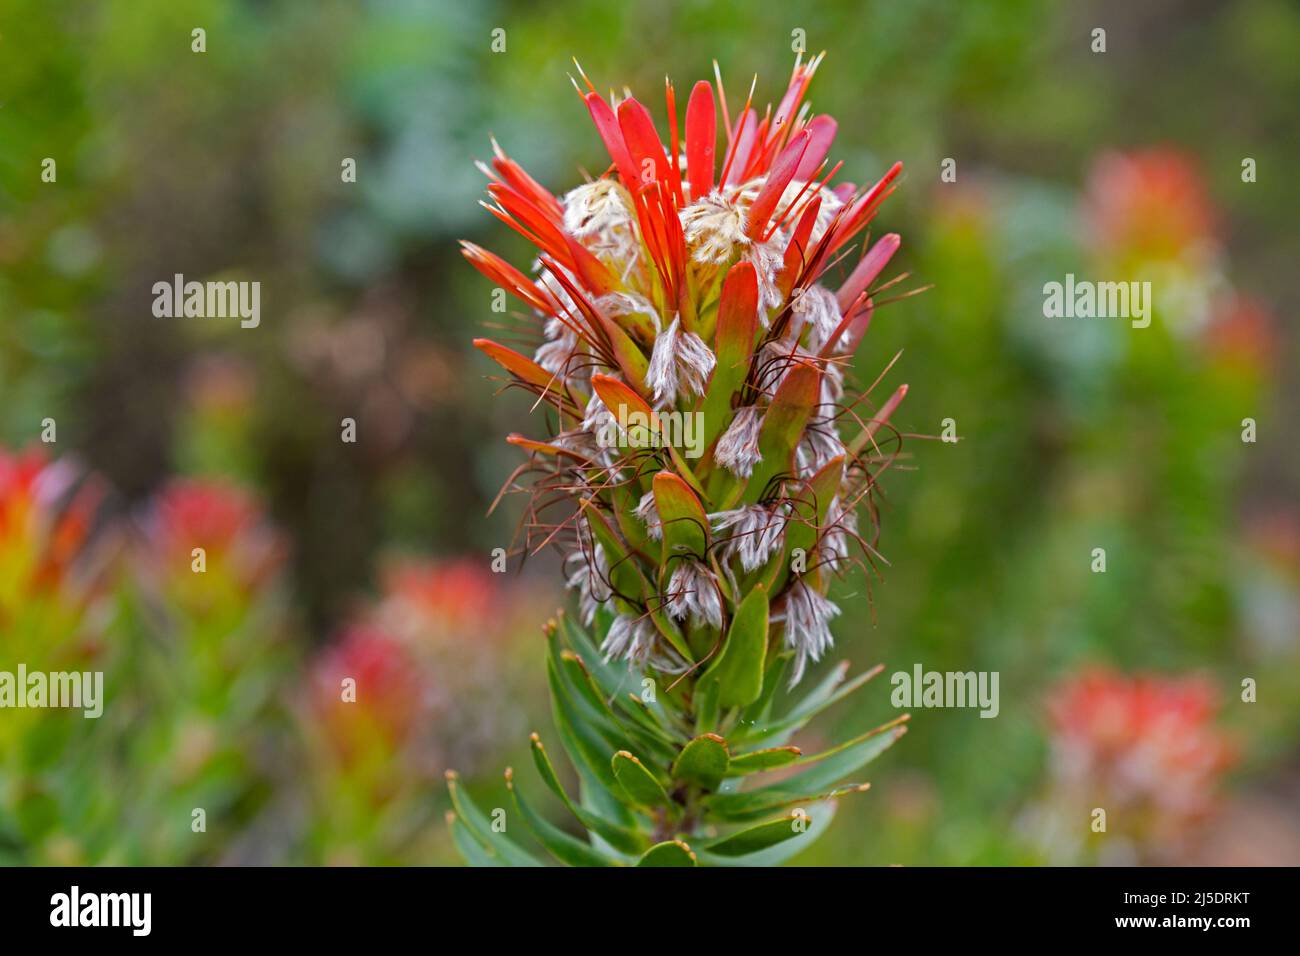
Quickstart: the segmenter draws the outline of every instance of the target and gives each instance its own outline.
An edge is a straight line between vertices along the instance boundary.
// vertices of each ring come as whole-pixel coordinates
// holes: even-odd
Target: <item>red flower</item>
[[[155,498],[144,522],[146,540],[142,558],[151,567],[171,598],[192,610],[204,610],[225,597],[246,601],[264,592],[273,582],[286,553],[283,541],[267,522],[260,506],[253,496],[233,484],[214,479],[187,478],[170,481]],[[195,549],[203,549],[203,574],[195,573]]]
[[[100,485],[92,480],[77,485],[77,471],[65,462],[51,462],[41,449],[14,454],[0,448],[0,632],[8,626],[7,622],[32,607],[38,599],[48,599],[49,616],[24,615],[27,620],[43,620],[53,633],[38,635],[45,641],[65,637],[77,626],[95,587],[89,544],[103,494]]]
[[[1056,689],[1048,706],[1053,725],[1052,745],[1058,774],[1065,789],[1095,800],[1122,823],[1138,816],[1161,833],[1175,832],[1211,809],[1222,773],[1235,762],[1235,753],[1225,734],[1214,723],[1217,711],[1215,690],[1203,677],[1128,676],[1098,668],[1066,681]]]
[[[1205,184],[1189,158],[1173,149],[1156,148],[1126,153],[1111,153],[1100,158],[1089,175],[1083,209],[1095,243],[1107,257],[1126,260],[1163,261],[1195,256],[1216,243],[1216,215]]]
[[[1275,320],[1269,309],[1257,300],[1243,294],[1231,294],[1219,303],[1205,332],[1205,344],[1213,360],[1228,366],[1263,372],[1272,369],[1278,353],[1278,338],[1275,328]]]
[[[444,562],[409,559],[396,560],[386,568],[382,579],[386,604],[418,618],[422,630],[457,636],[472,635],[476,637],[491,636],[484,629],[484,624],[502,612],[500,590],[492,579],[492,573],[479,561],[463,558]]]
[[[376,753],[387,758],[406,745],[421,723],[419,718],[423,712],[423,682],[415,659],[403,642],[374,627],[363,625],[348,630],[340,641],[324,652],[313,667],[311,682],[311,709],[338,758],[346,764]]]

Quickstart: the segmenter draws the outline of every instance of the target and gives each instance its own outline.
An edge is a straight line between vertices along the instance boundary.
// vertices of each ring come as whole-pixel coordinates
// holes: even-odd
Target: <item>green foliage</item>
[[[801,851],[821,832],[815,821],[830,819],[826,801],[866,790],[866,783],[840,783],[869,765],[905,731],[902,717],[824,752],[804,758],[798,748],[761,746],[757,742],[794,733],[825,707],[863,687],[879,667],[842,686],[843,668],[774,716],[769,708],[785,668],[767,666],[756,699],[722,706],[714,731],[687,738],[687,730],[696,723],[691,699],[671,693],[648,705],[618,702],[639,699],[627,689],[641,686],[641,675],[620,665],[585,666],[596,645],[589,633],[565,614],[549,626],[548,660],[559,740],[579,773],[576,799],[561,781],[537,733],[530,738],[535,767],[544,784],[570,812],[580,836],[556,826],[535,809],[512,770],[505,775],[514,811],[498,826],[466,796],[456,774],[448,774],[450,832],[465,861],[475,866],[536,865],[539,860],[519,842],[521,830],[561,864],[588,866],[623,865],[668,866],[771,864]],[[784,768],[781,780],[767,783],[763,774]],[[744,603],[751,606],[764,597],[757,591]]]

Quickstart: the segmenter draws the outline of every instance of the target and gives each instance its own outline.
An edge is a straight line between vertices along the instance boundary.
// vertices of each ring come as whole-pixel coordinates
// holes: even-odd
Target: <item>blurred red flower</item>
[[[1128,676],[1108,669],[1091,669],[1057,686],[1048,705],[1052,726],[1052,749],[1058,782],[1064,791],[1085,798],[1106,809],[1112,827],[1140,840],[1150,837],[1157,840],[1176,837],[1213,807],[1221,775],[1235,762],[1235,748],[1215,723],[1218,710],[1214,687],[1203,677]]]
[[[223,602],[249,603],[271,587],[286,556],[286,546],[280,535],[270,526],[255,496],[222,479],[183,478],[170,481],[155,497],[144,520],[144,545],[139,556],[142,566],[163,589],[168,599],[191,613],[202,613]],[[201,574],[197,572],[195,549],[203,549]]]
[[[1164,261],[1198,256],[1203,249],[1216,243],[1217,218],[1204,181],[1189,158],[1172,148],[1153,148],[1125,153],[1108,153],[1099,158],[1088,177],[1083,212],[1093,240],[1106,257],[1129,261]]]

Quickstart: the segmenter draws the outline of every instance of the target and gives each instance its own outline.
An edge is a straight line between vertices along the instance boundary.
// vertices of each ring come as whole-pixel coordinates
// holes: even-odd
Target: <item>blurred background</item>
[[[510,546],[518,508],[487,509],[519,458],[503,435],[541,427],[520,395],[502,395],[469,340],[492,318],[490,285],[461,259],[455,239],[480,241],[525,267],[523,246],[476,204],[491,136],[556,193],[604,167],[604,151],[567,78],[575,55],[595,84],[658,99],[665,73],[684,91],[718,60],[734,100],[757,72],[760,103],[783,91],[799,36],[828,55],[809,92],[815,110],[836,116],[846,177],[862,183],[902,159],[906,175],[876,225],[904,236],[891,268],[932,289],[880,310],[857,361],[867,383],[901,350],[889,380],[912,385],[896,425],[915,436],[938,436],[952,418],[960,443],[909,437],[882,504],[884,574],[842,583],[836,649],[861,669],[883,660],[887,676],[814,726],[803,747],[894,716],[886,677],[895,670],[998,671],[1001,713],[915,709],[909,735],[873,768],[873,791],[841,807],[833,835],[797,858],[802,864],[1300,863],[1300,457],[1295,314],[1300,298],[1296,128],[1300,128],[1300,8],[1288,0],[1113,2],[823,2],[812,6],[740,2],[205,2],[0,0],[0,670],[102,669],[108,698],[99,721],[63,711],[0,710],[0,862],[452,864],[442,773],[455,767],[487,808],[502,804],[501,767],[526,759],[528,731],[549,732],[540,625],[565,599],[549,555],[494,574],[491,550]],[[1153,281],[1154,322],[1044,318],[1041,287],[1065,277]],[[151,286],[174,276],[261,282],[261,323],[154,317]],[[206,548],[205,574],[190,569],[196,542]],[[339,699],[345,677],[357,682],[356,702]]]

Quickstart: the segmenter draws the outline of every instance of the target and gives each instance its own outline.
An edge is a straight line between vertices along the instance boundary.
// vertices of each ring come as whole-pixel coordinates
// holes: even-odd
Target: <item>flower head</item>
[[[142,521],[143,540],[136,556],[148,573],[146,577],[162,589],[172,607],[200,617],[222,608],[229,611],[250,607],[274,588],[287,551],[282,535],[270,525],[256,497],[237,485],[223,480],[204,478],[183,478],[170,481],[154,498]]]
[[[828,159],[837,129],[834,119],[813,114],[803,100],[821,57],[796,64],[784,93],[774,108],[729,102],[721,81],[695,83],[681,118],[672,82],[665,86],[663,127],[633,95],[605,99],[588,80],[579,94],[609,158],[601,176],[557,196],[532,178],[494,142],[487,173],[488,211],[538,248],[531,275],[475,244],[464,243],[466,259],[525,306],[524,333],[539,342],[531,357],[484,338],[474,343],[552,411],[556,424],[548,440],[509,438],[532,455],[528,545],[558,544],[585,623],[608,610],[602,650],[635,665],[677,673],[701,663],[725,632],[746,592],[761,584],[800,674],[831,645],[829,622],[839,611],[826,597],[831,571],[844,564],[858,539],[852,516],[830,511],[831,502],[865,501],[897,451],[897,436],[884,432],[906,386],[887,399],[845,395],[848,367],[872,317],[879,277],[900,245],[895,234],[867,243],[838,286],[828,283],[894,188],[901,166],[895,163],[868,189],[832,183],[841,168]]]
[[[1213,687],[1200,677],[1127,676],[1105,669],[1094,669],[1069,679],[1054,690],[1048,704],[1054,772],[1058,790],[1085,800],[1089,806],[1106,807],[1111,821],[1127,838],[1160,845],[1185,836],[1190,827],[1212,810],[1222,774],[1235,761],[1234,748],[1215,723],[1217,708]]]
[[[0,646],[16,659],[36,660],[35,654],[88,650],[93,621],[92,604],[99,593],[100,564],[92,540],[103,492],[95,480],[81,481],[77,469],[66,461],[52,461],[39,449],[15,454],[0,447],[0,636]]]

